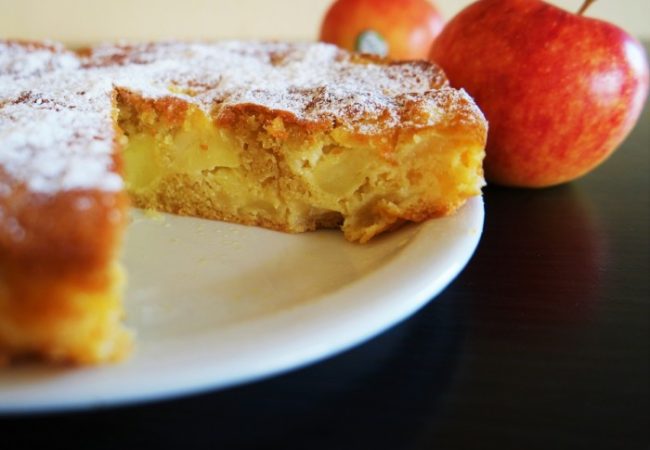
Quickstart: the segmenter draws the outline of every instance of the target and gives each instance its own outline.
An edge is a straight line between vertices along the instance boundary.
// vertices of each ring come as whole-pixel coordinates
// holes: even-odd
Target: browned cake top
[[[175,42],[129,45],[104,45],[73,54],[57,44],[32,44],[0,42],[0,174],[4,172],[34,192],[49,194],[77,189],[120,190],[123,183],[113,168],[114,131],[112,121],[112,104],[115,87],[128,90],[149,98],[173,97],[195,104],[217,119],[234,106],[250,104],[282,112],[300,121],[333,127],[341,126],[362,134],[378,134],[397,127],[431,126],[452,116],[457,120],[480,116],[471,100],[464,92],[450,88],[442,72],[434,65],[424,62],[389,63],[383,60],[350,54],[328,44],[255,43],[251,42],[190,43]],[[0,176],[0,196],[7,189]]]

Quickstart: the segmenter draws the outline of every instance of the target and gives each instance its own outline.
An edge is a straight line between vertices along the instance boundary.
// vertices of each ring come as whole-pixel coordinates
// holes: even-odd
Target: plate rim
[[[108,386],[108,394],[62,400],[13,397],[0,385],[0,415],[66,412],[146,403],[230,388],[272,377],[310,365],[334,356],[366,342],[409,317],[438,296],[460,273],[476,251],[483,231],[485,212],[482,196],[474,196],[454,215],[414,225],[419,228],[407,244],[386,263],[335,291],[321,296],[314,301],[284,310],[270,316],[248,321],[225,331],[215,330],[214,334],[250,347],[253,330],[276,330],[288,321],[299,325],[285,328],[282,333],[269,336],[256,351],[280,346],[282,352],[262,352],[263,357],[251,359],[251,354],[232,359],[223,364],[214,363],[197,371],[197,359],[210,357],[210,348],[200,348],[192,357],[190,366],[181,368],[174,378],[165,373],[159,375],[153,384],[145,380],[122,389],[119,394],[112,393],[115,387]],[[426,239],[428,229],[435,229],[441,220],[446,220],[453,229],[461,232],[442,244],[445,255],[454,254],[453,264],[444,270],[439,267],[443,260],[430,252],[441,244],[439,239]],[[347,307],[345,315],[332,323],[334,311],[342,303]],[[291,342],[307,333],[311,339],[311,346]],[[359,295],[375,297],[370,301],[362,301],[350,304],[349,300]],[[103,366],[89,370],[109,372],[125,366],[119,364],[114,367]],[[354,313],[361,314],[365,320],[359,322]],[[147,369],[154,375],[157,368],[152,366]],[[435,267],[434,276],[429,277],[431,268]],[[399,302],[394,301],[394,295],[399,295]],[[395,267],[401,270],[395,275]]]

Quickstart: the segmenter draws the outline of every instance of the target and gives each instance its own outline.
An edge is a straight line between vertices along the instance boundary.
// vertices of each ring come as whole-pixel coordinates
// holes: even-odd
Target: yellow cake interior
[[[0,363],[5,362],[9,357],[37,355],[51,361],[85,364],[122,359],[130,351],[132,344],[131,332],[122,326],[123,315],[122,296],[125,278],[123,269],[116,261],[106,267],[82,274],[61,272],[51,273],[18,267],[0,269]],[[4,354],[3,349],[11,349],[11,354]]]
[[[441,135],[433,130],[404,131],[380,136],[365,136],[342,129],[325,131],[309,129],[267,112],[249,112],[238,116],[226,125],[216,123],[209,115],[193,105],[184,105],[180,112],[157,108],[155,103],[142,101],[129,94],[129,100],[118,103],[127,189],[135,205],[147,209],[262,226],[289,232],[301,232],[323,227],[341,227],[347,240],[365,242],[377,234],[409,220],[419,221],[429,217],[449,213],[478,191],[483,150],[481,144],[462,135]]]

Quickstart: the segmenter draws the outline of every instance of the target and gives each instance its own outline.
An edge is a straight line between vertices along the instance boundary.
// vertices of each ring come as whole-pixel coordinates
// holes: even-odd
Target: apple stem
[[[580,8],[577,13],[579,15],[583,15],[583,13],[597,0],[585,0],[581,7]]]

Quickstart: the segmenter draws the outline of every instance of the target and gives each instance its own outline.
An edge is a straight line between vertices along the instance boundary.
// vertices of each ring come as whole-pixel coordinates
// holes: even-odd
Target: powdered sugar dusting
[[[11,80],[11,84],[6,84],[8,77],[0,78],[0,97],[4,103],[0,111],[0,165],[17,180],[27,182],[30,189],[39,192],[47,192],[74,189],[97,189],[113,191],[121,189],[122,183],[120,177],[112,171],[113,128],[111,116],[112,105],[110,80],[93,77],[78,71],[71,71],[61,78],[58,71],[34,79],[21,78]]]
[[[0,42],[0,76],[13,75],[19,77],[33,76],[61,69],[77,69],[80,65],[79,60],[74,53],[67,51],[61,44],[48,42],[33,43],[10,42]]]
[[[55,44],[20,44],[0,41],[0,166],[18,180],[26,182],[33,191],[49,193],[73,189],[93,188],[110,191],[119,190],[123,183],[113,169],[113,140],[112,97],[116,86],[150,98],[177,97],[195,104],[217,117],[231,106],[250,103],[292,114],[300,120],[326,122],[367,134],[376,134],[393,127],[405,126],[403,115],[407,104],[410,109],[420,108],[419,122],[407,126],[433,125],[443,117],[442,108],[461,109],[474,105],[463,92],[450,89],[441,71],[427,63],[376,63],[324,44],[253,43],[249,42],[128,44],[99,46],[79,56]]]

